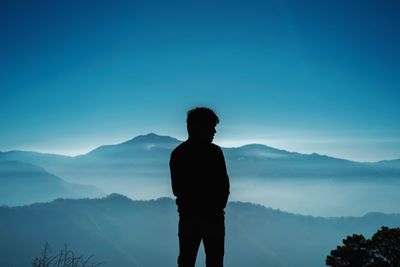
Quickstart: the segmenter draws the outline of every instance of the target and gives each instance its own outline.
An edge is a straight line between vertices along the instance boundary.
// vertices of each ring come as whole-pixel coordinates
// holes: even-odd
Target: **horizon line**
[[[64,149],[52,149],[20,148],[12,149],[0,150],[0,153],[19,152],[31,152],[35,153],[55,155],[60,156],[72,157],[76,157],[85,155],[98,148],[104,146],[117,145],[122,144],[129,141],[137,138],[143,136],[155,135],[161,137],[167,137],[175,139],[181,142],[184,142],[179,138],[169,135],[159,134],[152,132],[145,134],[140,134],[134,137],[129,139],[125,139],[114,143],[94,145],[83,149],[79,151],[75,150],[75,152],[68,152]],[[255,140],[239,141],[233,141],[221,140],[217,143],[223,148],[239,148],[248,145],[261,145],[275,149],[291,153],[297,153],[305,155],[309,155],[316,154],[322,156],[327,156],[327,157],[345,160],[362,163],[374,163],[384,161],[399,160],[400,158],[383,159],[372,161],[366,161],[331,155],[322,153],[314,152],[309,153],[305,152],[294,151],[265,144],[265,143],[260,140],[254,139]]]

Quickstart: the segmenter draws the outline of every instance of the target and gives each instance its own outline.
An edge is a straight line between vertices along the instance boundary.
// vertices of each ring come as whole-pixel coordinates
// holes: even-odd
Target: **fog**
[[[359,181],[345,181],[341,180],[337,181],[319,179],[317,180],[293,180],[254,182],[253,181],[232,183],[230,201],[246,201],[260,204],[277,209],[299,214],[328,217],[335,216],[362,216],[369,212],[400,213],[400,193],[400,182],[395,180],[389,180],[385,182]]]
[[[364,181],[322,180],[324,179],[310,180],[292,180],[288,179],[267,181],[253,180],[238,181],[234,179],[231,182],[231,192],[229,200],[234,201],[250,202],[259,204],[276,209],[298,214],[328,217],[353,216],[362,216],[369,212],[400,213],[400,193],[400,181],[392,180],[387,180],[384,182]],[[124,183],[105,183],[100,186],[108,193],[116,192],[124,194],[133,199],[142,200],[154,199],[165,196],[169,197],[173,197],[170,187],[169,179],[161,183],[156,181]]]

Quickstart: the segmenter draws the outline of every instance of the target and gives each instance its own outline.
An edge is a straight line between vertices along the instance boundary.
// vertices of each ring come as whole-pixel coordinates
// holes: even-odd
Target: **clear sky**
[[[182,138],[186,138],[185,113],[191,107],[202,105],[213,107],[221,117],[216,143],[227,146],[256,142],[292,151],[307,153],[315,152],[343,158],[364,161],[400,158],[400,1],[359,1],[312,1],[189,1],[15,1],[0,1],[0,150],[22,149],[69,154],[83,153],[99,145],[121,142],[140,134],[152,132]]]

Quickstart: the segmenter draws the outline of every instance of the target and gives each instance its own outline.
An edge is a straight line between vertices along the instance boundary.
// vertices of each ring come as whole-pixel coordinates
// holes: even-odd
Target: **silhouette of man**
[[[179,248],[178,267],[194,267],[200,242],[203,241],[206,257],[206,267],[223,267],[225,229],[224,216],[224,209],[227,203],[229,192],[229,182],[223,153],[220,147],[212,143],[219,119],[212,109],[202,107],[197,107],[187,112],[187,121],[188,139],[175,148],[171,155],[170,164],[171,179],[173,192],[176,197],[179,215]]]

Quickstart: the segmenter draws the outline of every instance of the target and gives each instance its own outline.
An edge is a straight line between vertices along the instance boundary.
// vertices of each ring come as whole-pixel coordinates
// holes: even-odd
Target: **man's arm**
[[[229,177],[227,173],[227,170],[225,161],[223,153],[221,148],[219,148],[219,161],[220,161],[219,165],[221,169],[220,168],[220,173],[222,177],[221,185],[222,193],[221,199],[222,203],[221,203],[223,208],[225,208],[227,203],[230,192],[230,188]]]
[[[179,160],[174,150],[171,155],[170,161],[169,164],[170,169],[171,181],[172,186],[173,194],[177,197],[181,195],[181,189],[180,184],[181,179],[180,178],[181,174],[180,174],[178,166],[179,166]]]

